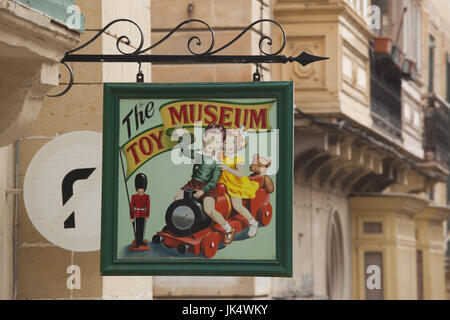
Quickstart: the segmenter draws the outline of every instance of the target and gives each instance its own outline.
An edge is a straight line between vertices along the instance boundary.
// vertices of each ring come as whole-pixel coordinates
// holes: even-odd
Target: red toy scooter
[[[181,254],[188,252],[194,255],[202,254],[205,258],[212,258],[216,253],[221,243],[223,243],[225,232],[219,225],[211,221],[203,211],[201,203],[192,197],[193,191],[185,191],[185,198],[173,202],[166,212],[166,225],[162,230],[153,236],[152,242],[156,244],[162,243],[169,248],[177,248],[177,251]],[[221,213],[231,226],[237,233],[249,227],[247,220],[241,215],[232,209],[230,198],[226,190],[226,186],[218,183],[217,188],[216,210]],[[272,216],[272,207],[270,203],[270,194],[263,188],[259,188],[256,192],[255,198],[251,199],[245,199],[243,203],[251,213],[256,220],[260,222],[262,226],[266,226],[270,223]],[[261,185],[260,177],[254,177],[250,176],[249,179],[256,181]]]

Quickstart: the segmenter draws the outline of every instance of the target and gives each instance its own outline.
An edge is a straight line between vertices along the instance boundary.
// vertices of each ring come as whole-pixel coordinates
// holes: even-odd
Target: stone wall
[[[294,191],[293,238],[293,261],[294,273],[293,278],[280,279],[276,278],[272,279],[272,293],[273,297],[294,298],[330,298],[351,299],[351,287],[350,216],[347,196],[336,189],[319,188],[314,181],[306,183],[299,173],[295,178]],[[329,235],[333,219],[339,221],[341,232],[341,244],[333,248]],[[330,261],[328,254],[332,250],[342,257],[341,266],[331,266],[334,262]],[[338,274],[331,275],[330,267],[338,267]],[[334,284],[339,288],[332,288],[333,279],[341,279]],[[339,292],[339,296],[331,297],[332,291]],[[295,139],[302,139],[298,135]]]
[[[44,238],[32,224],[25,209],[22,194],[19,199],[18,256],[18,268],[17,299],[90,299],[143,298],[147,299],[152,297],[152,277],[141,279],[137,277],[110,277],[104,278],[100,276],[100,252],[73,252],[58,247]],[[137,69],[128,64],[69,63],[74,72],[75,82],[71,90],[64,96],[57,98],[46,98],[37,119],[19,142],[19,187],[23,187],[24,176],[31,160],[39,149],[54,138],[68,132],[83,130],[102,132],[103,82],[135,81]],[[150,32],[150,1],[102,1],[76,0],[77,4],[86,18],[85,32],[82,36],[82,43],[89,41],[106,23],[119,18],[128,18],[137,22],[143,29],[148,45]],[[86,54],[117,53],[115,46],[116,39],[122,35],[130,35],[131,45],[139,43],[140,39],[132,25],[121,23],[88,47],[78,52]],[[81,273],[81,288],[68,289],[66,282],[70,275],[66,269],[71,265],[79,266]],[[49,93],[56,94],[65,89],[69,79],[67,71],[61,66],[60,86]],[[142,67],[147,81],[151,80],[149,65]],[[124,45],[121,49],[132,51]]]

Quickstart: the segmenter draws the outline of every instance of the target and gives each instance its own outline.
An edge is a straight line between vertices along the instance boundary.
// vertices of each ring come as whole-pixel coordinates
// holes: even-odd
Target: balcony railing
[[[375,126],[396,140],[400,140],[402,136],[401,99],[401,79],[396,72],[397,70],[390,70],[388,65],[391,65],[379,57],[372,58],[371,79],[371,112],[373,121]]]
[[[446,102],[438,98],[436,95],[433,94],[428,97],[428,103],[425,114],[425,139],[424,144],[425,156],[425,160],[429,162],[436,162],[448,170],[449,154],[449,140],[450,136],[449,131],[449,111],[450,105]]]

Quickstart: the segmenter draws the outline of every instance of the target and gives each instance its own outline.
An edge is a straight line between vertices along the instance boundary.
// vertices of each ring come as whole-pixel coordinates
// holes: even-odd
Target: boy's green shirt
[[[186,143],[183,142],[187,140],[180,137],[179,141],[181,148],[181,153],[195,160],[201,157],[201,163],[195,163],[193,168],[192,179],[200,182],[207,183],[201,190],[206,193],[217,185],[219,179],[222,173],[221,169],[216,162],[212,158],[205,155],[195,154],[194,150],[188,150]],[[186,153],[189,152],[189,154]]]

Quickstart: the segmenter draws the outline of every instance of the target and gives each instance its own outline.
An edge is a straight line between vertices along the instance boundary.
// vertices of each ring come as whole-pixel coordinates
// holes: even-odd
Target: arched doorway
[[[327,256],[326,260],[327,292],[329,299],[343,299],[345,294],[345,270],[344,249],[342,229],[338,211],[333,211],[330,217],[327,233]]]

